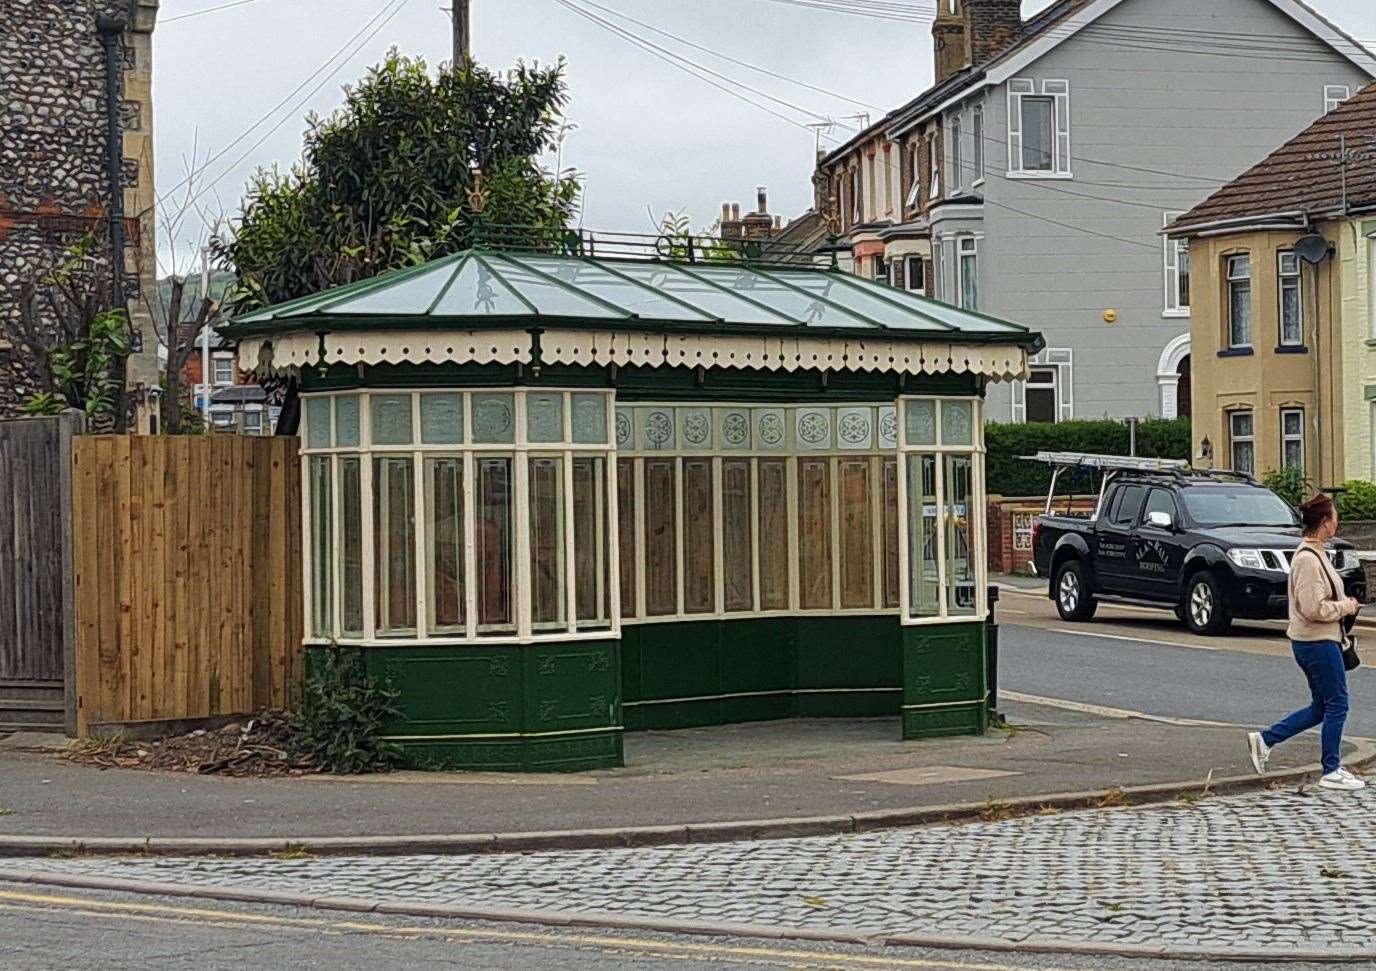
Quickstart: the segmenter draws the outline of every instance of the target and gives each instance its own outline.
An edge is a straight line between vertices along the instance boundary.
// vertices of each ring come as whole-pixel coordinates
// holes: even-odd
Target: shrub
[[[380,737],[384,726],[401,714],[394,704],[401,693],[394,687],[366,674],[361,656],[353,651],[325,650],[315,653],[305,686],[302,704],[294,720],[301,748],[322,768],[337,774],[355,774],[389,770],[399,758],[399,748]]]
[[[1264,477],[1262,483],[1292,506],[1297,508],[1308,496],[1308,487],[1302,471],[1294,466],[1269,471]]]
[[[1129,431],[1124,421],[1095,420],[1052,423],[990,424],[986,427],[987,459],[987,489],[990,494],[1006,496],[1043,496],[1049,489],[1051,471],[1047,466],[1021,460],[1040,451],[1068,451],[1127,456],[1129,449]],[[1189,419],[1164,420],[1150,419],[1138,423],[1137,455],[1147,457],[1189,460],[1191,456],[1191,427]],[[1088,486],[1088,475],[1082,475],[1075,487]]]
[[[1343,484],[1343,491],[1338,496],[1336,502],[1340,518],[1344,520],[1376,520],[1376,483],[1362,480],[1349,480]]]

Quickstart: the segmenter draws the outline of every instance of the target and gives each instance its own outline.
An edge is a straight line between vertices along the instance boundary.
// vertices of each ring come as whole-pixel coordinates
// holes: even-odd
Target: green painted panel
[[[898,615],[803,617],[797,619],[798,654],[797,661],[797,684],[799,688],[893,687],[900,685],[902,668],[901,627]]]
[[[619,725],[621,710],[619,643],[615,641],[539,643],[525,647],[525,693],[527,708],[526,720],[527,732],[534,734]]]
[[[978,702],[951,708],[908,710],[903,713],[902,726],[903,740],[964,735],[983,735],[987,729],[987,712],[984,703]]]
[[[362,648],[367,670],[374,676],[389,680],[402,691],[399,706],[405,715],[402,720],[387,730],[392,734],[501,734],[526,732],[524,691],[521,677],[525,654],[517,645],[398,648]]]
[[[717,695],[721,693],[718,657],[720,645],[720,625],[715,621],[685,623],[642,624],[640,632],[640,700],[648,700]]]
[[[903,685],[906,705],[981,701],[985,696],[985,626],[979,623],[911,627],[904,627]]]
[[[620,766],[624,764],[623,736],[619,731],[569,738],[527,739],[526,765],[531,769],[538,771],[580,771],[597,768]]]
[[[702,699],[691,701],[642,704],[638,710],[638,720],[642,730],[668,730],[712,726],[725,724],[722,702],[716,699]],[[742,721],[755,720],[746,716]]]
[[[641,633],[645,628],[638,626],[627,626],[622,628],[621,653],[621,689],[623,702],[632,702],[642,700],[641,684]]]
[[[725,694],[793,689],[795,682],[797,623],[794,618],[760,618],[748,620],[728,620],[720,623],[719,690]]]
[[[900,715],[902,693],[895,690],[880,692],[835,692],[799,693],[796,698],[796,717],[828,718],[891,717]]]
[[[437,740],[433,742],[408,742],[402,746],[404,764],[408,767],[427,770],[530,771],[577,771],[617,767],[625,764],[621,732],[609,732],[573,738],[496,740]]]
[[[768,721],[788,719],[797,716],[793,691],[789,690],[778,694],[762,694],[722,699],[717,709],[720,719],[716,724],[733,724],[756,721]]]

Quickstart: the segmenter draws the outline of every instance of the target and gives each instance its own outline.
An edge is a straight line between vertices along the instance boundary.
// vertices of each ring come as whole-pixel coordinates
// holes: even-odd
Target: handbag
[[[1341,620],[1342,636],[1340,643],[1343,663],[1345,671],[1351,671],[1359,667],[1362,662],[1356,648],[1356,640],[1353,631],[1355,627],[1356,615],[1349,615]],[[1340,594],[1325,564],[1321,564],[1325,576],[1328,580],[1335,601],[1341,599]],[[1319,553],[1310,550],[1317,558]]]

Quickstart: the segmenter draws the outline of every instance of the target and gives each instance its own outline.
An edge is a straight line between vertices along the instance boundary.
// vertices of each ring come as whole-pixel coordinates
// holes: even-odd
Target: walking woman
[[[1360,606],[1355,599],[1344,596],[1343,584],[1328,558],[1324,545],[1337,532],[1338,516],[1332,498],[1319,494],[1300,506],[1304,537],[1293,557],[1289,581],[1289,621],[1287,633],[1292,642],[1293,655],[1308,681],[1312,703],[1262,732],[1248,733],[1250,758],[1257,773],[1263,773],[1273,746],[1322,723],[1322,776],[1319,784],[1326,788],[1352,791],[1364,788],[1366,784],[1340,765],[1342,733],[1348,710],[1348,691],[1342,649],[1344,619],[1355,616]]]

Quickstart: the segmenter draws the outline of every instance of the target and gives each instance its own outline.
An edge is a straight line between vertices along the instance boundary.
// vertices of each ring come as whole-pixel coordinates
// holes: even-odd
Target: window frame
[[[1307,456],[1307,448],[1305,420],[1305,409],[1300,406],[1287,406],[1279,409],[1279,420],[1281,468],[1290,468],[1291,464],[1287,460],[1287,446],[1293,443],[1299,444],[1299,461],[1295,467],[1303,474],[1306,470]],[[1286,429],[1286,418],[1293,415],[1298,416],[1299,421],[1298,432],[1294,434],[1288,433]]]
[[[1164,236],[1163,241],[1164,297],[1162,318],[1186,319],[1192,316],[1189,299],[1189,281],[1184,287],[1186,299],[1182,301],[1182,288],[1181,255],[1185,261],[1183,280],[1190,281],[1189,260],[1189,239]],[[1167,211],[1163,216],[1163,228],[1184,213]]]
[[[1008,113],[1007,120],[1008,165],[1007,178],[1027,180],[1046,179],[1073,180],[1073,167],[1070,89],[1069,81],[1064,79],[1043,79],[1040,86],[1031,78],[1014,78],[1007,82]],[[1046,169],[1027,169],[1024,164],[1025,131],[1022,107],[1023,100],[1030,98],[1051,100],[1051,166]]]
[[[973,176],[971,184],[971,188],[977,188],[983,185],[986,179],[986,159],[984,125],[984,110],[983,105],[976,105],[972,111],[972,158]]]
[[[357,458],[360,463],[361,571],[363,631],[345,634],[342,621],[342,550],[338,543],[331,563],[334,615],[325,626],[332,636],[318,636],[310,599],[316,567],[309,548],[302,548],[306,643],[376,647],[510,644],[619,638],[618,545],[610,534],[606,539],[605,584],[608,616],[604,621],[577,620],[573,469],[576,458],[606,458],[604,494],[607,523],[616,523],[615,391],[593,388],[483,388],[387,387],[312,393],[303,396],[300,454],[304,475],[313,459],[330,459],[334,537],[342,536],[342,460]],[[383,636],[376,627],[376,538],[374,534],[374,466],[378,457],[411,459],[416,571],[415,633]],[[426,479],[429,459],[461,458],[463,479],[464,631],[431,635],[428,596],[430,591]],[[477,467],[484,457],[510,460],[509,573],[514,633],[489,635],[478,630]],[[531,619],[530,492],[530,458],[560,456],[563,481],[563,559],[565,623],[561,629],[533,631]],[[422,396],[439,394],[456,395],[463,401],[462,443],[429,444],[422,441]],[[474,396],[512,395],[512,442],[506,443],[474,442]],[[372,398],[403,395],[410,396],[411,441],[400,444],[373,443]],[[562,436],[559,442],[531,442],[527,422],[527,399],[547,395],[562,395]],[[603,397],[606,423],[603,443],[574,442],[573,396],[594,395]],[[338,400],[357,398],[358,444],[337,444]],[[329,401],[328,445],[311,445],[311,401]],[[310,490],[302,489],[302,517],[308,531],[313,523]]]
[[[217,352],[211,355],[211,365],[210,386],[216,388],[229,387],[234,385],[236,377],[234,355],[230,353]],[[228,367],[228,378],[221,380],[220,374],[222,365]]]
[[[1325,84],[1324,89],[1324,115],[1329,114],[1342,104],[1352,98],[1351,85],[1339,84]]]
[[[963,191],[964,181],[964,170],[962,146],[963,136],[963,123],[961,114],[955,113],[948,126],[948,158],[951,169],[947,187],[947,194],[951,197],[957,196]]]
[[[904,289],[908,291],[925,294],[927,290],[927,262],[921,255],[906,255],[904,259]],[[921,275],[922,283],[921,287],[913,285],[914,276]],[[919,274],[914,274],[913,269],[915,263],[919,269]]]
[[[1304,326],[1305,322],[1304,305],[1303,266],[1298,253],[1292,249],[1282,249],[1277,252],[1277,330],[1278,348],[1305,348]],[[1296,292],[1296,305],[1299,311],[1298,328],[1298,340],[1286,340],[1286,314],[1285,293],[1291,286]],[[1293,260],[1294,269],[1290,273],[1285,270],[1286,258]]]
[[[1249,350],[1254,347],[1255,333],[1255,306],[1252,300],[1254,295],[1251,254],[1247,252],[1225,254],[1224,260],[1225,338],[1225,349],[1230,350]],[[1247,339],[1245,343],[1234,341],[1238,323],[1234,315],[1235,304],[1234,297],[1235,290],[1245,282],[1248,295]],[[1241,260],[1246,260],[1247,272],[1245,276],[1234,276],[1234,264]]]
[[[1256,450],[1256,435],[1255,410],[1250,407],[1232,409],[1226,412],[1226,425],[1228,437],[1228,452],[1229,470],[1243,472],[1248,475],[1255,476],[1257,455]],[[1237,469],[1237,446],[1242,443],[1250,444],[1252,451],[1252,468],[1245,470]],[[1252,419],[1251,431],[1248,435],[1240,436],[1236,433],[1235,426],[1236,420],[1244,415]]]
[[[1046,348],[1029,359],[1029,375],[1031,369],[1056,368],[1055,394],[1056,398],[1056,423],[1074,419],[1073,388],[1073,372],[1074,352],[1072,348],[1063,347],[1059,348]],[[1018,423],[1026,421],[1026,398],[1027,380],[1019,379],[1014,384],[1010,398],[1010,421]]]
[[[974,234],[956,236],[955,259],[956,285],[956,306],[964,310],[979,311],[979,236]],[[973,305],[968,305],[966,297],[966,258],[972,260],[973,272]]]

